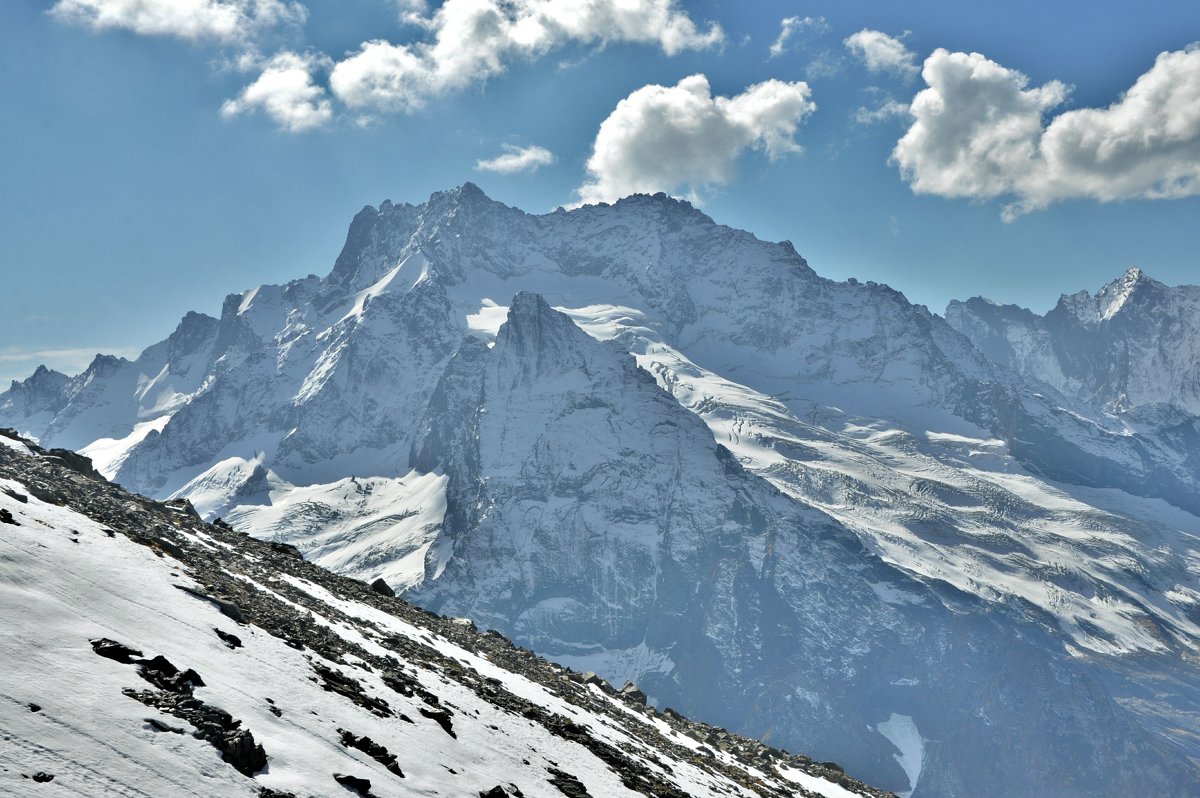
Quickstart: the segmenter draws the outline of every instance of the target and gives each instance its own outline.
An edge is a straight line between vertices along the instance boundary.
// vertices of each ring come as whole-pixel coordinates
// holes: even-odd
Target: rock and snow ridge
[[[693,709],[747,731],[798,741],[896,790],[927,796],[1032,794],[1039,774],[1072,779],[1067,759],[1115,790],[1121,737],[1143,741],[1166,775],[1193,741],[1178,733],[1200,717],[1194,654],[1200,634],[1200,518],[1145,493],[1188,507],[1196,495],[1196,447],[1183,432],[1144,425],[1118,429],[1048,391],[1035,391],[947,323],[883,285],[829,282],[815,274],[789,244],[770,244],[719,225],[687,204],[656,195],[535,217],[498,204],[469,184],[417,206],[385,204],[358,213],[332,274],[232,295],[217,320],[197,316],[134,362],[98,362],[58,393],[19,386],[0,396],[0,421],[33,433],[49,445],[87,446],[109,477],[157,497],[180,496],[258,536],[292,542],[310,558],[358,578],[384,577],[430,603],[481,618],[556,658],[690,700]],[[915,786],[886,730],[891,716],[908,717],[927,744]],[[1034,708],[1059,703],[1063,722],[1108,729],[1091,739],[1069,741]],[[972,670],[1023,675],[996,693],[966,681]],[[1073,713],[1090,705],[1114,712],[1112,722]],[[1112,318],[1137,303],[1135,289]],[[693,597],[688,582],[712,588]]]
[[[575,796],[768,796],[883,797],[838,769],[645,706],[634,688],[617,692],[600,679],[547,663],[492,632],[482,633],[460,619],[441,618],[304,561],[288,546],[266,543],[199,520],[185,503],[156,503],[75,471],[30,443],[7,439],[0,451],[0,658],[6,664],[0,676],[0,791],[7,795],[284,796],[398,795]]]
[[[1130,418],[1129,426],[1137,428],[1140,416],[1170,411],[1176,421],[1200,416],[1200,286],[1167,287],[1135,267],[1100,289],[1095,296],[1086,291],[1063,296],[1055,307],[1042,317],[1015,306],[997,306],[979,298],[950,303],[945,314],[949,324],[968,337],[995,363],[1062,396],[1073,408],[1097,417],[1105,413]]]

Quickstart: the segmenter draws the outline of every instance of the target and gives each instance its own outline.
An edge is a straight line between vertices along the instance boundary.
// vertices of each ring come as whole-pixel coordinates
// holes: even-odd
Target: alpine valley
[[[820,278],[788,242],[764,243],[662,193],[534,216],[493,201],[470,183],[415,205],[386,202],[358,213],[331,273],[229,295],[218,318],[190,312],[171,335],[132,361],[103,355],[73,378],[42,368],[0,395],[0,422],[41,445],[82,452],[108,480],[158,500],[188,499],[200,514],[269,543],[293,545],[311,562],[357,580],[384,581],[415,605],[494,629],[562,666],[637,685],[651,704],[841,766],[861,780],[912,798],[1200,796],[1200,287],[1168,287],[1133,269],[1095,294],[1068,295],[1046,316],[977,298],[953,303],[941,318],[884,285]]]

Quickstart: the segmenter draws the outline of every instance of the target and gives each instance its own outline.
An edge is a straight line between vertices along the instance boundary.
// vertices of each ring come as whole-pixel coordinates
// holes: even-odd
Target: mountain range
[[[331,273],[229,295],[218,319],[190,312],[171,335],[133,361],[101,356],[74,378],[41,369],[0,396],[0,422],[46,445],[83,451],[107,479],[158,499],[188,499],[198,511],[353,578],[384,581],[413,602],[499,630],[560,664],[640,685],[652,702],[778,745],[837,761],[868,782],[916,798],[995,796],[1200,795],[1200,628],[1200,288],[1168,288],[1133,269],[1094,295],[1073,294],[1044,316],[977,298],[953,304],[939,317],[885,285],[822,279],[792,247],[719,225],[692,205],[660,194],[535,216],[493,201],[469,183],[418,205],[383,203],[357,213]]]

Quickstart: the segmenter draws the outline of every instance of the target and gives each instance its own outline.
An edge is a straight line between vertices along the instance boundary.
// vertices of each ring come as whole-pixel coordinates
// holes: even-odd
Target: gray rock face
[[[28,428],[20,431],[30,435],[34,429],[41,431],[46,427],[66,404],[66,387],[70,380],[67,375],[39,366],[30,377],[23,381],[13,381],[8,391],[0,395],[0,411],[5,418],[23,422]]]
[[[1193,512],[1200,511],[1196,478],[1200,471],[1200,286],[1168,287],[1133,267],[1093,296],[1086,291],[1064,297],[1043,317],[1014,306],[999,306],[978,297],[947,306],[946,322],[967,337],[993,362],[1029,387],[1003,403],[991,425],[1013,441],[1022,458],[1063,481],[1122,488],[1128,492],[1162,498]]]
[[[972,339],[990,358],[1030,380],[1049,386],[1080,407],[1123,413],[1162,404],[1190,417],[1200,416],[1200,286],[1169,287],[1147,276],[1139,269],[1133,268],[1101,289],[1094,297],[1086,291],[1062,297],[1056,307],[1041,317],[1019,308],[993,306],[980,299],[951,303],[946,315],[949,323]]]
[[[792,248],[718,225],[690,205],[658,195],[536,217],[495,203],[469,184],[417,206],[386,203],[358,213],[332,273],[229,296],[218,320],[190,315],[171,338],[131,362],[102,359],[65,385],[39,376],[0,396],[0,424],[32,430],[48,445],[83,445],[104,475],[160,498],[185,497],[198,509],[370,584],[377,579],[439,611],[463,615],[614,684],[634,681],[650,700],[846,764],[883,786],[923,798],[1036,795],[1194,794],[1196,741],[1182,732],[1200,718],[1200,679],[1192,658],[1200,642],[1200,591],[1195,564],[1200,438],[1176,405],[1139,405],[1140,423],[1120,431],[1080,411],[1084,407],[1019,370],[1015,338],[993,330],[1032,322],[1017,311],[935,316],[886,286],[821,279]]]

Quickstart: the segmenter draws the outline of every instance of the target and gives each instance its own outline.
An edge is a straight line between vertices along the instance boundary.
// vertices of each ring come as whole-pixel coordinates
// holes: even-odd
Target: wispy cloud
[[[535,171],[542,166],[553,164],[555,159],[552,152],[546,148],[534,145],[522,148],[511,145],[504,145],[502,154],[491,159],[479,160],[475,166],[475,170],[509,174],[527,171]]]
[[[803,17],[793,16],[781,19],[781,30],[776,40],[769,48],[769,54],[771,58],[779,57],[787,50],[791,42],[803,32],[807,31],[818,34],[827,33],[830,28],[825,18],[807,16]]]
[[[859,125],[869,125],[907,116],[910,111],[908,104],[890,98],[885,100],[874,108],[861,107],[856,110],[854,118]]]

